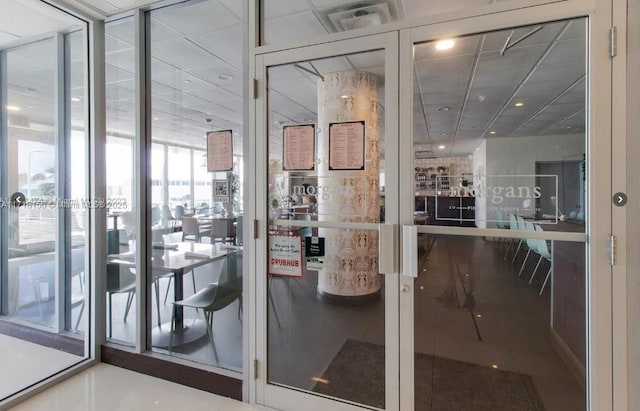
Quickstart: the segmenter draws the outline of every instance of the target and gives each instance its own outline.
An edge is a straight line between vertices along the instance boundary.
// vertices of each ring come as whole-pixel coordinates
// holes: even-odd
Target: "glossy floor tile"
[[[134,410],[138,411],[151,410],[157,411],[190,410],[229,411],[249,411],[257,409],[247,404],[234,400],[159,379],[105,364],[99,364],[12,408],[15,411],[109,411],[114,410],[123,411]]]
[[[0,334],[0,378],[0,399],[7,397],[66,368],[80,361],[80,357],[57,350]]]

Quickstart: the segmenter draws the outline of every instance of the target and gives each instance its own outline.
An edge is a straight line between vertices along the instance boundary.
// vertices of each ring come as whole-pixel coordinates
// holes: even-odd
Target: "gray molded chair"
[[[174,227],[176,219],[172,214],[170,207],[166,204],[164,204],[161,208],[161,225],[164,227]]]
[[[136,277],[130,270],[126,271],[124,276],[120,276],[120,266],[115,264],[107,267],[107,284],[108,306],[109,321],[108,326],[108,336],[112,337],[112,298],[113,294],[124,293],[128,294],[125,309],[123,320],[126,322],[135,293],[136,286],[135,281]]]
[[[516,225],[515,223],[515,225],[517,230],[524,231],[527,229],[523,218],[520,216],[516,216],[514,217]],[[514,254],[511,262],[514,263],[518,254],[519,251],[525,241],[525,239],[520,239],[518,245]]]
[[[518,227],[516,218],[514,214],[510,214],[508,215],[509,219],[509,229],[512,230],[518,230]],[[507,258],[512,245],[515,241],[515,239],[511,238],[508,243],[504,258],[505,261]]]
[[[201,242],[201,237],[211,237],[211,229],[204,229],[199,226],[197,218],[193,217],[182,217],[182,241],[191,240],[197,242]]]
[[[216,219],[218,218],[212,220],[211,225],[211,230],[210,235],[212,244],[219,241],[223,243],[230,242],[235,242],[235,236],[233,224],[233,219]]]
[[[574,210],[569,213],[568,219],[571,220],[575,220],[577,217],[577,211]]]
[[[205,332],[211,344],[216,362],[219,361],[213,334],[213,316],[215,312],[225,308],[237,300],[239,301],[238,314],[239,321],[241,320],[242,304],[242,252],[237,252],[228,255],[225,259],[221,273],[218,282],[212,283],[208,285],[193,295],[182,300],[173,302],[174,306],[171,328],[169,347],[169,352],[172,351],[176,312],[178,306],[195,308],[197,310],[201,309],[205,320]]]

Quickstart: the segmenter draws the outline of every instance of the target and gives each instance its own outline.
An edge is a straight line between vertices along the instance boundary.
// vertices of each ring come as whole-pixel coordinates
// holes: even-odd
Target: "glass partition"
[[[147,14],[150,37],[152,143],[151,167],[152,208],[150,224],[151,236],[151,268],[147,274],[152,303],[151,324],[151,344],[153,350],[194,361],[240,371],[242,364],[242,248],[237,241],[238,226],[242,227],[242,218],[234,204],[237,200],[242,177],[234,166],[234,157],[242,155],[242,102],[243,88],[242,75],[243,45],[241,4],[230,8],[237,9],[237,14],[230,12],[229,4],[222,5],[219,1],[192,1],[156,9]],[[211,161],[222,148],[209,142],[207,137],[210,132],[228,132],[231,144],[226,148],[230,167],[218,167]]]
[[[87,156],[88,136],[86,78],[88,66],[87,33],[86,23],[43,3],[26,6],[16,3],[0,5],[0,14],[10,13],[16,22],[38,21],[38,25],[27,25],[18,30],[2,27],[0,39],[0,170],[0,228],[0,350],[3,354],[2,368],[21,372],[0,374],[0,401],[57,373],[86,358],[84,337],[88,335],[89,313],[88,252],[85,246],[89,235],[87,220]]]
[[[454,38],[420,43],[414,45],[414,196],[414,220],[418,227],[418,274],[414,284],[414,365],[416,410],[441,408],[466,409],[586,409],[589,360],[586,354],[587,336],[588,279],[586,237],[586,141],[586,78],[587,20],[575,19]]]
[[[109,258],[107,268],[107,339],[134,346],[136,337],[135,270],[129,266],[125,267],[113,261],[123,256],[135,267],[136,221],[137,200],[135,194],[137,183],[134,172],[135,116],[134,56],[134,21],[132,17],[106,23],[105,29],[106,55],[106,127],[107,131],[106,148],[106,175],[107,197],[110,207],[107,214],[107,253]]]

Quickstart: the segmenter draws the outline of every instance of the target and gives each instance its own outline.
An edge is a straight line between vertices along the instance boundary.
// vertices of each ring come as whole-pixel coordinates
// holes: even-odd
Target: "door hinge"
[[[259,220],[255,219],[253,221],[253,239],[258,239],[258,228],[259,226],[258,221]]]
[[[610,28],[610,57],[612,58],[616,56],[617,54],[617,28],[618,27],[614,26]]]
[[[253,79],[253,99],[257,99],[258,97],[258,81],[257,79]]]
[[[610,260],[611,266],[615,266],[616,264],[617,244],[617,237],[611,234],[610,239]]]
[[[254,380],[257,380],[258,378],[258,360],[256,359],[254,359],[254,371],[253,376]]]

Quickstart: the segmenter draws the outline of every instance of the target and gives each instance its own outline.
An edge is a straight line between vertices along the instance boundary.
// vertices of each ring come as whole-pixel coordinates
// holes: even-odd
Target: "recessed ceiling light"
[[[340,98],[342,99],[346,99],[350,97],[347,95],[341,95]]]
[[[20,111],[21,109],[21,108],[17,106],[7,105],[6,108],[8,111]]]
[[[494,135],[495,133],[496,135],[496,131],[492,131],[494,130],[490,131],[490,134]]]
[[[524,103],[520,102],[518,102],[514,104],[516,108],[517,107],[521,107],[524,106]]]
[[[221,80],[225,81],[233,79],[233,76],[229,74],[220,74],[216,77],[220,80]]]
[[[497,369],[500,367],[496,364],[492,364],[491,366],[493,369]]]
[[[480,314],[476,314],[477,319],[478,318],[482,318],[482,315]]]
[[[454,47],[455,43],[456,42],[452,39],[445,39],[436,42],[435,47],[438,50],[448,50]]]
[[[447,133],[443,133],[445,132],[441,133],[440,132],[440,136],[447,136]]]
[[[153,117],[154,122],[155,121],[159,120],[159,118],[157,117]]]
[[[439,111],[449,111],[450,109],[450,107],[446,107],[447,106],[443,107],[440,107],[435,110]]]
[[[185,78],[184,83],[187,84],[191,83],[191,80],[187,79],[186,80]]]
[[[71,100],[75,102],[79,102],[81,100],[80,97],[71,97]]]
[[[439,145],[438,148],[440,149],[444,149],[447,147],[444,145]]]

